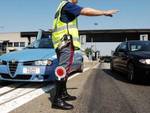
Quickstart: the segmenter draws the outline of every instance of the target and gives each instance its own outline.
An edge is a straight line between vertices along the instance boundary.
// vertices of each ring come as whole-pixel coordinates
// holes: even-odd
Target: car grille
[[[10,75],[6,74],[0,74],[2,78],[6,79],[10,79],[14,80],[12,79],[24,80],[28,80],[33,76],[31,75],[17,75],[16,77],[12,78]]]
[[[18,62],[13,61],[9,61],[8,66],[9,64],[9,69],[11,74],[14,75],[16,71],[18,64]]]

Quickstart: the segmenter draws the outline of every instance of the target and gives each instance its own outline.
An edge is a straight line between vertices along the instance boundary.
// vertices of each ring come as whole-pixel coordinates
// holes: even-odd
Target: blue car
[[[56,79],[55,72],[57,71],[55,71],[58,66],[58,61],[55,50],[53,47],[53,44],[51,38],[47,37],[43,37],[42,34],[40,38],[39,38],[30,45],[23,49],[23,50],[11,52],[0,56],[0,80],[11,81],[25,81],[36,82],[53,81]],[[83,59],[82,54],[80,50],[76,51],[75,52],[73,64],[71,68],[71,72],[78,71],[82,72],[83,70]]]

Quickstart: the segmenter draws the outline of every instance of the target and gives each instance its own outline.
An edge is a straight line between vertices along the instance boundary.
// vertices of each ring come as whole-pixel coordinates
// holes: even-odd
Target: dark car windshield
[[[136,51],[150,51],[150,41],[144,41],[142,42],[134,42],[130,43],[130,51],[133,51],[131,52]]]
[[[29,48],[36,48],[34,49],[41,48],[53,48],[53,44],[51,38],[42,38],[44,39],[37,40],[33,42],[33,43],[26,47]]]

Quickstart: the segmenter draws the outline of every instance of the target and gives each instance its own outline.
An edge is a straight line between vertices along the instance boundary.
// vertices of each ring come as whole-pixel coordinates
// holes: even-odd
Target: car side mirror
[[[118,54],[118,52],[115,52],[111,55],[113,56],[117,56]]]

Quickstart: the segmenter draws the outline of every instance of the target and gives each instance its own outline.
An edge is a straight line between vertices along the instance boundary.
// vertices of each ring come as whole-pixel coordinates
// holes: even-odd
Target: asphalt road
[[[134,84],[128,82],[126,78],[126,77],[121,74],[120,75],[116,73],[111,73],[111,72],[108,67],[107,64],[102,64],[99,68],[95,69],[92,70],[92,74],[88,79],[85,86],[80,98],[78,100],[76,105],[77,105],[76,109],[72,112],[77,113],[75,112],[82,113],[150,113],[150,80],[149,82],[147,81],[145,82],[144,80],[138,83]]]
[[[67,83],[69,93],[78,97],[76,101],[68,102],[74,104],[74,109],[68,111],[51,109],[51,104],[50,99],[52,96],[52,91],[47,92],[44,94],[31,101],[12,111],[11,113],[150,113],[150,80],[148,81],[142,80],[141,82],[137,83],[131,83],[127,81],[126,77],[121,74],[116,73],[112,73],[109,69],[109,64],[103,63],[103,64],[95,66],[91,66],[90,70],[87,71],[72,79],[68,81],[68,85]]]

